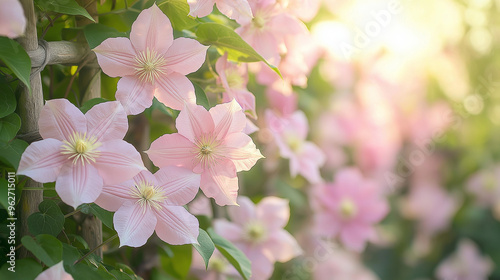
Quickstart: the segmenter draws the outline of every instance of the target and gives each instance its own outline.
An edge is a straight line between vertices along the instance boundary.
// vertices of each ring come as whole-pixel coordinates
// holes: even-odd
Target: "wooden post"
[[[19,112],[22,122],[20,133],[28,133],[38,131],[38,120],[41,109],[43,106],[43,96],[41,80],[41,75],[38,73],[31,76],[30,83],[32,91],[31,94],[26,86],[23,87],[19,101]],[[29,234],[27,219],[30,215],[38,210],[38,205],[43,199],[43,184],[28,179],[25,187],[34,188],[40,188],[40,190],[23,191],[17,209],[17,217],[20,222],[19,237]],[[20,0],[27,20],[27,25],[25,35],[17,40],[26,51],[33,51],[38,49],[38,41],[36,25],[37,20],[35,13],[33,0]],[[24,248],[19,251],[19,258],[27,257],[28,251]]]

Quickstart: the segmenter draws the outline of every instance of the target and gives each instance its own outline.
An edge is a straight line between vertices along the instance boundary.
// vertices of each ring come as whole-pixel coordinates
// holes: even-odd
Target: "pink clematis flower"
[[[299,173],[312,183],[318,183],[322,181],[319,169],[325,162],[325,157],[323,152],[313,143],[306,140],[308,132],[308,125],[306,116],[302,111],[298,111],[287,117],[279,117],[270,110],[266,110],[266,121],[271,132],[279,148],[281,156],[290,160],[290,174],[294,177]]]
[[[323,236],[328,236],[339,235],[342,242],[346,247],[355,251],[362,251],[367,240],[375,238],[375,232],[374,225],[379,222],[385,217],[389,210],[387,202],[379,195],[379,188],[374,182],[364,179],[358,169],[341,169],[336,175],[334,182],[330,184],[318,185],[312,190],[311,203],[315,212],[315,226],[317,233]]]
[[[62,261],[44,271],[35,278],[35,280],[73,280],[74,278],[68,273],[64,270],[63,262]]]
[[[494,207],[498,203],[500,203],[500,166],[492,166],[487,169],[481,170],[475,173],[468,179],[466,187],[468,192],[474,195],[477,204],[484,207]]]
[[[107,39],[94,49],[101,67],[106,74],[112,77],[123,77],[119,80],[116,95],[116,99],[121,102],[128,114],[139,114],[146,108],[151,107],[153,96],[166,105],[177,110],[182,109],[185,102],[194,104],[196,100],[193,85],[185,75],[195,71],[204,63],[207,47],[202,45],[195,40],[187,38],[173,39],[173,30],[169,20],[155,4],[150,8],[142,11],[132,26],[130,38],[111,38]]]
[[[15,38],[20,36],[24,34],[26,26],[26,20],[22,6],[18,0],[0,0],[0,36],[5,36],[11,38]]]
[[[439,280],[455,279],[458,280],[479,280],[488,279],[488,277],[494,269],[494,264],[490,258],[481,256],[480,252],[475,244],[470,240],[464,239],[466,240],[461,240],[458,246],[458,250],[451,256],[444,260],[437,268],[436,275]]]
[[[235,20],[240,24],[245,24],[251,21],[253,17],[251,8],[247,0],[187,0],[190,7],[189,15],[195,17],[204,17],[208,15],[212,12],[214,3],[220,12],[230,18]]]
[[[233,223],[219,219],[214,221],[214,228],[217,233],[235,244],[238,248],[242,250],[252,263],[252,274],[251,279],[267,279],[272,275],[275,261],[285,262],[301,254],[302,250],[293,236],[283,229],[289,219],[290,211],[287,200],[276,197],[265,197],[258,205],[254,205],[252,201],[246,197],[241,197],[237,199],[240,207],[231,207],[228,213]]]
[[[116,184],[129,179],[145,168],[141,159],[140,155],[132,145],[122,140],[128,130],[128,122],[126,114],[119,102],[107,102],[96,105],[84,115],[81,111],[65,99],[48,100],[40,113],[39,124],[39,131],[44,140],[32,143],[23,154],[19,166],[17,175],[25,175],[39,182],[46,183],[56,181],[56,191],[64,202],[75,208],[81,204],[94,202],[101,192],[103,184]]]
[[[132,179],[120,184],[104,186],[102,193],[96,201],[98,205],[109,211],[116,211],[113,220],[115,228],[119,236],[121,246],[141,247],[155,230],[159,238],[168,243],[176,245],[192,243],[197,243],[199,221],[182,206],[193,200],[198,190],[201,176],[181,167],[172,166],[159,169],[154,175],[147,171],[142,171]]]
[[[239,104],[234,100],[231,102],[217,105],[208,111],[202,106],[187,104],[181,112],[176,120],[177,133],[164,135],[153,142],[147,153],[155,165],[161,167],[173,165],[186,167],[201,175],[201,188],[206,196],[214,198],[219,205],[236,204],[238,185],[237,172],[250,169],[258,159],[263,157],[249,136],[242,132],[246,124],[246,118]]]

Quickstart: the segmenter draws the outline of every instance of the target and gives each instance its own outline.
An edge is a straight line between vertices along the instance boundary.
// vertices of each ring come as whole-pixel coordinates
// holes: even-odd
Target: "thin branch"
[[[75,265],[77,264],[93,253],[100,248],[118,237],[118,235],[116,234],[110,238],[99,245],[87,253],[82,257],[76,261],[75,261],[73,265]]]

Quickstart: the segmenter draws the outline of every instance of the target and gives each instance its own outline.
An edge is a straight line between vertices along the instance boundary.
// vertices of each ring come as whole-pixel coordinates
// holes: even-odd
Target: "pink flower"
[[[267,87],[266,92],[266,96],[269,103],[270,108],[280,113],[281,115],[286,116],[293,114],[297,110],[298,100],[298,96],[293,90],[291,84],[280,79],[275,81],[274,83]]]
[[[200,44],[195,40],[187,38],[173,39],[173,31],[169,20],[155,4],[150,8],[142,11],[132,26],[130,38],[111,38],[107,39],[94,49],[101,67],[106,74],[112,77],[124,77],[119,80],[116,95],[116,99],[121,102],[128,114],[139,114],[146,108],[151,107],[153,96],[166,105],[177,110],[182,109],[185,102],[194,104],[196,99],[193,85],[185,75],[197,70],[204,62],[207,47]]]
[[[361,174],[357,169],[350,168],[348,169],[342,169],[336,174],[334,182],[330,184],[319,185],[313,188],[311,199],[311,204],[315,213],[315,228],[318,234],[325,236],[330,236],[339,235],[342,242],[347,248],[357,251],[362,251],[367,240],[375,238],[375,234],[374,225],[380,222],[387,215],[389,208],[387,203],[379,194],[378,186],[373,182],[363,178]]]
[[[283,229],[289,220],[290,210],[288,205],[288,201],[277,197],[267,197],[261,200],[259,204],[255,206],[249,198],[241,196],[238,200],[240,207],[232,207],[227,211],[233,223],[219,219],[214,221],[214,228],[217,233],[230,241],[243,251],[252,263],[252,275],[251,279],[267,279],[272,275],[275,261],[286,262],[302,253],[301,249],[292,235]]]
[[[129,179],[145,168],[139,154],[133,146],[122,140],[128,130],[128,122],[126,114],[119,102],[107,102],[96,105],[84,115],[81,111],[65,99],[48,100],[40,113],[39,124],[39,131],[44,140],[32,143],[23,154],[19,166],[18,175],[26,175],[39,182],[46,183],[56,181],[55,188],[62,200],[75,208],[81,204],[94,202],[101,192],[103,184],[116,184]]]
[[[493,207],[495,204],[500,202],[500,166],[495,166],[484,170],[481,170],[472,175],[467,182],[466,188],[468,192],[474,195],[477,203],[484,207]]]
[[[294,177],[299,173],[312,183],[318,183],[322,181],[319,169],[325,162],[325,157],[322,151],[313,143],[306,140],[308,132],[308,125],[306,116],[302,111],[298,111],[287,117],[279,117],[271,111],[267,109],[266,114],[266,121],[271,132],[279,148],[281,156],[290,160],[290,174]]]
[[[155,231],[159,238],[168,243],[176,245],[192,243],[197,243],[199,221],[182,206],[194,199],[200,184],[200,175],[184,168],[171,166],[162,168],[153,175],[148,171],[143,171],[130,180],[120,184],[104,186],[102,193],[96,201],[98,205],[109,211],[116,211],[113,219],[114,225],[120,239],[120,246],[140,247],[145,244],[147,240]]]
[[[62,261],[44,271],[35,278],[35,280],[73,280],[74,278],[64,270],[63,263]]]
[[[18,0],[0,0],[0,36],[5,36],[11,38],[15,38],[20,36],[24,34],[26,26],[26,20],[22,6]]]
[[[451,256],[444,260],[437,268],[436,275],[439,280],[445,280],[449,279],[460,280],[480,280],[487,279],[493,270],[494,268],[494,264],[489,257],[482,257],[477,247],[472,241],[465,239],[466,240],[461,240],[458,246],[458,250]]]
[[[147,152],[154,164],[160,167],[174,165],[186,167],[201,175],[201,188],[207,197],[214,197],[218,205],[236,204],[238,185],[237,172],[250,169],[262,156],[250,137],[242,132],[246,124],[246,118],[237,102],[235,100],[231,102],[217,105],[208,111],[200,105],[186,104],[176,120],[177,133],[164,135],[153,142]]]
[[[228,17],[237,21],[238,23],[243,24],[250,22],[253,17],[251,9],[249,4],[247,0],[187,0],[190,7],[190,11],[189,15],[195,17],[204,17],[208,15],[212,12],[214,3],[220,12]]]
[[[339,249],[331,253],[328,259],[320,263],[316,266],[313,274],[315,280],[329,280],[333,279],[338,280],[377,280],[378,278],[375,274],[365,267],[361,261],[360,258],[348,252]]]

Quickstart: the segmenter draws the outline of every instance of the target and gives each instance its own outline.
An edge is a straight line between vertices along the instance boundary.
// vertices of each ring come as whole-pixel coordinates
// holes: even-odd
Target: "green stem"
[[[69,213],[64,216],[66,218],[71,216],[75,214],[80,212],[80,209],[77,209]]]
[[[107,240],[102,243],[87,253],[82,257],[76,261],[75,261],[73,265],[75,265],[77,264],[93,253],[100,248],[113,240],[119,236],[116,233],[115,235],[111,237]]]

